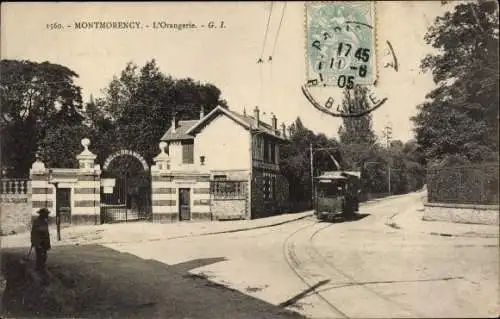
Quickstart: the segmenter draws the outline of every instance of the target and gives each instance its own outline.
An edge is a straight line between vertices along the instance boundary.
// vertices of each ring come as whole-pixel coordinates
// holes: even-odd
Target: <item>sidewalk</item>
[[[416,200],[414,205],[397,214],[391,216],[386,223],[389,226],[405,231],[422,233],[431,235],[453,237],[472,237],[495,238],[499,238],[499,225],[466,224],[449,222],[429,221],[422,220],[424,209],[422,197],[426,195],[422,191],[422,193],[414,195],[420,197],[419,200]]]
[[[167,223],[165,224],[145,222],[136,222],[69,227],[61,229],[61,241],[57,241],[57,236],[55,227],[50,228],[51,242],[53,246],[68,245],[107,244],[152,241],[164,240],[194,236],[199,236],[235,232],[281,225],[308,217],[312,215],[312,211],[306,212],[285,214],[252,220],[220,221]],[[30,243],[30,232],[13,235],[0,237],[0,248],[15,247],[29,247]]]
[[[55,227],[50,227],[51,242],[53,246],[70,245],[103,244],[108,244],[138,242],[166,240],[194,236],[200,236],[241,231],[276,226],[302,219],[313,215],[312,210],[307,212],[283,214],[269,217],[252,220],[218,221],[165,223],[137,222],[82,226],[72,226],[61,229],[61,241],[57,241],[57,235]],[[19,247],[29,247],[30,243],[30,233],[26,232],[18,234],[0,237],[0,248]],[[361,207],[374,205],[381,201],[406,195],[394,195],[389,197],[374,199],[360,204]]]

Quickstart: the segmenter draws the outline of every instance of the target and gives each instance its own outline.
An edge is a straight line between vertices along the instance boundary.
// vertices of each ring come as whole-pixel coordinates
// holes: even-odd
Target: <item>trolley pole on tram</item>
[[[311,202],[313,206],[314,202],[315,194],[314,185],[314,153],[317,151],[325,151],[330,157],[336,167],[337,170],[341,170],[341,167],[337,160],[334,157],[329,151],[336,151],[339,149],[335,147],[327,147],[313,148],[312,143],[310,143],[310,148],[309,146],[310,154],[310,163],[311,185]]]

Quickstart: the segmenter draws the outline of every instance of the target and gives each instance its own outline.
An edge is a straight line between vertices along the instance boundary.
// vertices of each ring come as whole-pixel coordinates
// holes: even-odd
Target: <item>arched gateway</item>
[[[140,220],[150,219],[151,213],[151,181],[148,162],[138,153],[130,150],[120,150],[108,156],[104,162],[102,169],[101,182],[101,223]]]

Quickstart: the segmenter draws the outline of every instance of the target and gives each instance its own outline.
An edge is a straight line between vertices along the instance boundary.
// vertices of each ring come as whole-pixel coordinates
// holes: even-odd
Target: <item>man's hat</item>
[[[42,208],[36,212],[40,215],[49,215],[50,213],[50,211],[46,208]]]

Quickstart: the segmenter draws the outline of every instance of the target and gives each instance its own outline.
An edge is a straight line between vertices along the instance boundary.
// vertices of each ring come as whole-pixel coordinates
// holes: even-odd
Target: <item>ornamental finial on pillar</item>
[[[76,157],[79,162],[79,167],[82,168],[93,168],[94,166],[94,161],[97,157],[96,155],[91,152],[88,148],[90,144],[90,140],[87,138],[85,138],[81,140],[81,144],[84,148],[84,150]]]
[[[166,142],[162,141],[159,144],[160,154],[158,155],[153,159],[155,163],[155,169],[162,170],[169,170],[170,168],[170,159],[169,155],[165,152],[165,150],[168,145]]]

